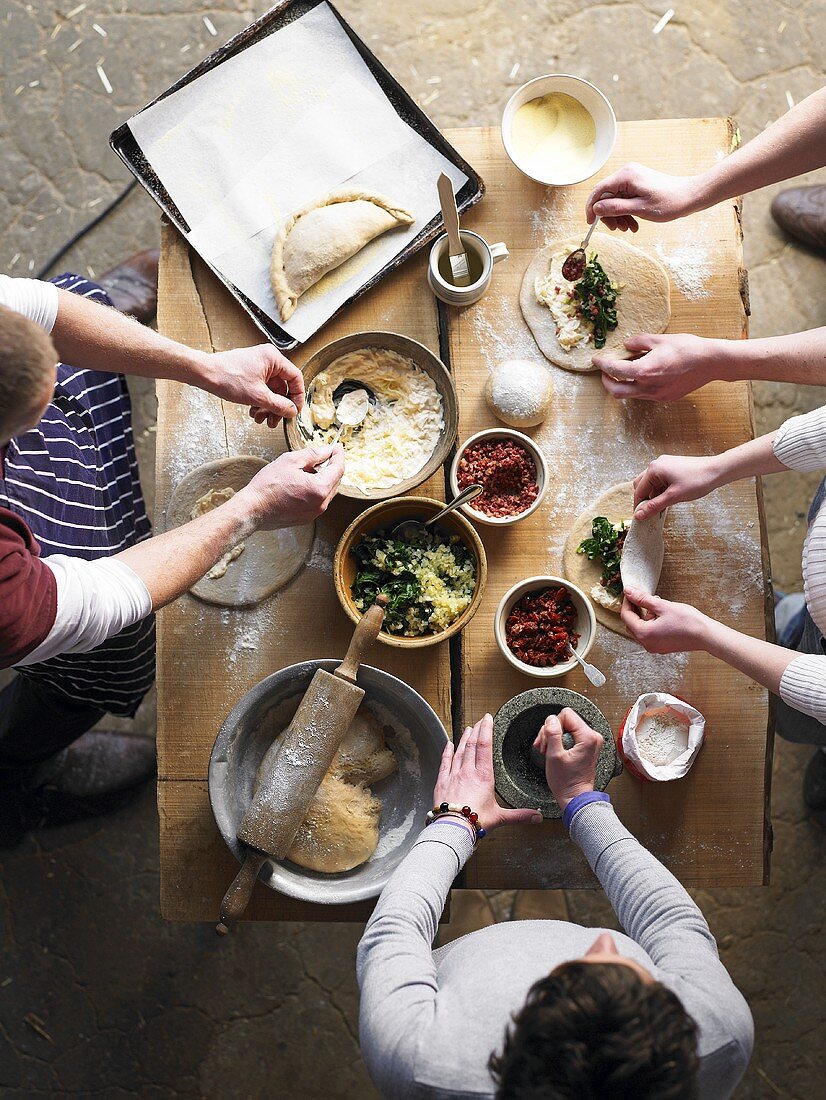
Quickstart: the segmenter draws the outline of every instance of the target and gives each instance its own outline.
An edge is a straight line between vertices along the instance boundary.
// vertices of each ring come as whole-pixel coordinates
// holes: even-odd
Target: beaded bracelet
[[[440,817],[448,814],[461,816],[471,825],[474,831],[474,845],[487,835],[486,830],[478,824],[478,815],[472,811],[470,806],[460,806],[443,802],[438,806],[427,812],[425,825],[430,825]]]

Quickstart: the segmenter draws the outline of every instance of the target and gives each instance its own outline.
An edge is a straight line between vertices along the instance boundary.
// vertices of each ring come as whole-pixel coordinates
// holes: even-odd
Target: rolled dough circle
[[[230,562],[224,575],[214,580],[205,576],[192,585],[189,591],[204,602],[226,607],[243,607],[257,604],[288,583],[307,561],[313,544],[315,524],[270,531],[259,531],[245,539],[245,549],[238,558]],[[248,484],[252,477],[268,464],[265,460],[247,455],[220,459],[205,463],[186,475],[173,491],[166,513],[166,529],[170,530],[190,521],[190,515],[195,502],[212,490],[231,488],[237,492]]]
[[[488,378],[485,388],[485,398],[489,408],[500,421],[517,428],[534,427],[545,421],[550,409],[553,392],[553,386],[548,369],[541,363],[524,360],[509,360],[495,367]]]
[[[669,279],[665,267],[656,259],[617,236],[596,232],[586,251],[589,258],[595,253],[609,277],[622,287],[617,299],[617,328],[607,334],[605,347],[598,353],[624,359],[631,357],[623,344],[632,334],[665,332],[671,316]],[[591,361],[595,351],[592,340],[582,347],[566,349],[557,340],[555,323],[548,308],[536,300],[534,287],[537,277],[546,275],[554,255],[566,256],[581,243],[574,237],[554,241],[539,250],[527,268],[520,292],[520,305],[523,315],[541,351],[551,363],[575,372],[591,372],[596,370]]]
[[[612,523],[629,520],[633,515],[634,484],[629,481],[612,487],[599,496],[590,507],[579,516],[568,535],[563,552],[563,571],[568,578],[590,596],[591,589],[600,581],[602,566],[599,560],[592,561],[584,554],[577,554],[577,548],[583,540],[591,535],[593,517],[604,516]],[[615,632],[630,637],[618,613],[613,612],[592,600],[598,621]]]

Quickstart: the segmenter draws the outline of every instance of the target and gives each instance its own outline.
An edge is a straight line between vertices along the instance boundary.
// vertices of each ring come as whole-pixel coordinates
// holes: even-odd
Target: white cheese
[[[379,348],[366,348],[340,357],[316,378],[311,391],[310,414],[315,427],[314,442],[321,444],[330,443],[337,432],[332,395],[337,386],[347,378],[362,383],[376,396],[360,426],[342,430],[341,440],[345,453],[345,473],[341,484],[364,491],[391,488],[420,471],[434,451],[444,425],[442,398],[432,378],[408,359],[390,350]]]
[[[597,583],[590,589],[590,595],[593,600],[610,611],[619,614],[622,607],[622,597],[616,596],[609,592],[601,583]]]
[[[561,346],[568,349],[584,346],[592,337],[592,326],[583,321],[578,312],[578,302],[574,289],[575,284],[564,278],[561,267],[567,255],[553,256],[548,273],[536,279],[534,288],[537,301],[547,306],[556,325],[556,335]]]

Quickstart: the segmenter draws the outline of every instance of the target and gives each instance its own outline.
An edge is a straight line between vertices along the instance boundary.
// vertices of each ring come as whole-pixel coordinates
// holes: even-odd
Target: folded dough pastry
[[[282,321],[286,322],[295,311],[299,297],[325,275],[356,254],[376,237],[392,229],[412,224],[415,218],[406,210],[396,207],[386,198],[376,193],[357,191],[339,191],[313,202],[289,217],[278,232],[273,249],[270,273],[273,290]]]
[[[660,513],[643,521],[633,521],[624,542],[620,562],[620,570],[623,588],[636,588],[649,595],[655,594],[662,569],[664,554],[664,542],[663,531],[667,508]]]

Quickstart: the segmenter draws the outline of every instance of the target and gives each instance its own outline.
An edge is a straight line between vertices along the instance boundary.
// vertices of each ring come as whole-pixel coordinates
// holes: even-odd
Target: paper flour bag
[[[618,746],[625,765],[639,778],[652,781],[666,781],[682,778],[690,769],[704,740],[705,720],[701,713],[685,701],[663,692],[651,692],[640,696],[628,712],[622,724]]]

